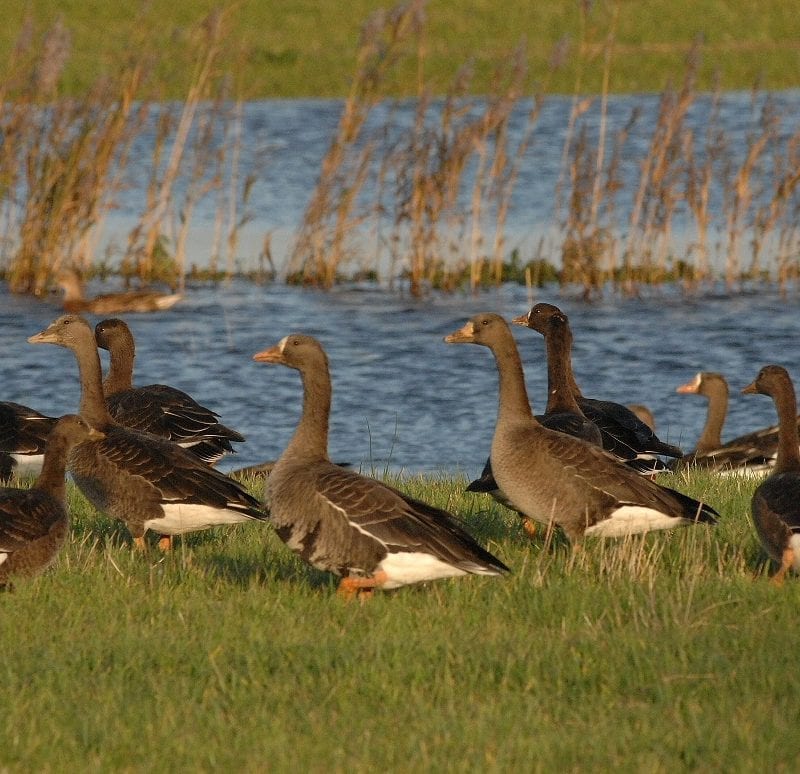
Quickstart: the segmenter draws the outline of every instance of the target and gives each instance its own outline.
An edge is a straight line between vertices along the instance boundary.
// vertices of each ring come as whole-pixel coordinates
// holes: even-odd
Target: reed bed
[[[790,577],[782,589],[774,589],[747,514],[754,482],[697,474],[665,481],[711,501],[723,514],[717,528],[686,528],[626,540],[590,541],[577,553],[559,538],[529,540],[515,516],[486,496],[464,493],[465,479],[406,477],[391,480],[409,493],[459,514],[476,537],[514,569],[507,579],[468,577],[376,594],[366,605],[348,604],[336,597],[334,580],[303,565],[263,523],[190,535],[169,555],[134,553],[123,526],[95,513],[73,486],[68,487],[74,529],[54,568],[3,597],[0,629],[3,767],[9,770],[203,770],[207,769],[459,771],[630,769],[651,771],[791,769],[800,752],[792,711],[798,688],[794,632],[800,584]]]
[[[476,65],[468,57],[446,85],[426,75],[431,46],[425,0],[413,0],[370,15],[362,27],[351,86],[288,255],[273,256],[270,231],[263,236],[261,255],[245,257],[257,275],[323,288],[363,278],[420,296],[432,289],[475,291],[507,281],[541,283],[552,280],[587,297],[608,291],[635,295],[646,287],[678,282],[688,293],[722,282],[731,291],[747,283],[773,282],[787,291],[798,279],[800,131],[766,93],[754,88],[746,147],[734,144],[719,113],[724,94],[697,92],[705,49],[699,40],[688,49],[683,72],[664,86],[653,122],[645,121],[639,104],[626,117],[610,116],[609,97],[624,7],[619,1],[579,4],[577,41],[560,40],[545,71],[531,74],[524,44],[497,62],[487,95],[474,96]],[[22,32],[0,86],[0,215],[5,229],[0,260],[12,291],[43,294],[61,267],[71,263],[87,272],[120,272],[129,283],[161,280],[182,288],[186,276],[227,277],[240,270],[240,234],[251,225],[250,196],[266,170],[260,161],[242,171],[243,109],[236,74],[222,71],[232,6],[226,6],[201,20],[180,42],[196,63],[184,99],[174,104],[159,100],[151,73],[165,66],[163,53],[148,49],[144,33],[123,67],[102,76],[81,100],[62,98],[58,85],[70,53],[69,33],[60,23],[41,33],[29,24]],[[565,67],[575,74],[574,91],[566,123],[550,228],[533,249],[509,242],[508,220],[516,205],[520,175],[536,166],[541,113],[547,107],[551,86]],[[150,159],[134,173],[147,181],[137,222],[106,256],[96,254],[108,217],[129,186],[132,156],[146,142]],[[187,249],[199,204],[213,201],[215,219],[206,257],[189,260]],[[393,95],[398,77],[412,69],[418,74],[413,114],[399,110]],[[600,94],[586,96],[584,85],[600,73]],[[688,116],[705,110],[702,133]]]

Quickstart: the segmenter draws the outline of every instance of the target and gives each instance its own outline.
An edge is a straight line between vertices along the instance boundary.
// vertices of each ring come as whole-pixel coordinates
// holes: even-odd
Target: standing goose
[[[65,500],[65,468],[67,455],[77,443],[94,442],[103,438],[103,434],[92,428],[77,415],[67,415],[56,421],[47,441],[42,469],[35,483],[30,489],[0,488],[0,590],[10,589],[12,577],[32,576],[44,570],[53,560],[66,539],[69,523]]]
[[[674,468],[679,469],[690,466],[701,467],[723,473],[760,474],[774,467],[778,444],[778,427],[774,426],[740,436],[723,444],[721,434],[727,411],[729,391],[727,382],[721,374],[712,372],[699,372],[692,380],[676,389],[677,393],[702,395],[708,399],[708,410],[705,424],[694,451],[676,461]]]
[[[489,347],[494,355],[499,375],[499,409],[490,458],[496,480],[501,489],[525,516],[538,522],[560,526],[572,542],[586,535],[621,536],[701,522],[716,523],[714,509],[679,492],[663,487],[636,473],[599,447],[544,427],[533,416],[528,399],[519,352],[508,324],[497,314],[486,313],[475,316],[461,329],[444,338],[447,343],[473,343]]]
[[[585,417],[574,396],[564,358],[558,357],[554,351],[561,346],[564,331],[554,328],[546,340],[548,351],[547,365],[548,381],[548,400],[544,414],[535,417],[543,426],[581,439],[598,446],[602,446],[602,434],[597,426]],[[491,460],[487,460],[480,478],[468,484],[467,491],[487,492],[504,505],[518,511],[503,492],[498,488],[491,469]],[[523,523],[526,530],[533,536],[536,530],[535,525],[529,520],[525,519]]]
[[[800,570],[800,452],[798,448],[797,405],[793,384],[785,368],[771,364],[761,369],[755,381],[743,389],[743,394],[762,394],[772,397],[778,414],[779,437],[776,463],[772,473],[758,486],[753,495],[751,504],[752,516],[758,537],[769,556],[780,565],[772,581],[777,585],[781,585],[788,569]]]
[[[245,437],[221,424],[217,414],[198,403],[189,395],[175,388],[161,384],[133,387],[132,383],[135,353],[134,337],[125,322],[115,317],[101,321],[95,326],[96,345],[110,352],[110,367],[102,386],[110,414],[121,425],[174,441],[207,463],[214,464],[226,453],[236,453],[230,442],[243,442]]]
[[[106,437],[97,443],[83,443],[73,448],[68,461],[68,469],[81,491],[95,507],[125,522],[138,547],[144,547],[144,533],[150,529],[166,537],[221,525],[268,518],[258,502],[238,483],[207,465],[173,442],[123,427],[110,416],[103,396],[100,361],[93,332],[86,320],[76,315],[65,315],[55,320],[47,329],[27,339],[31,343],[50,343],[69,348],[76,357],[80,375],[81,391],[80,414],[89,425],[104,433]],[[162,549],[171,546],[170,537],[160,540]]]
[[[169,294],[150,289],[131,290],[99,295],[92,298],[84,298],[81,277],[74,268],[66,268],[59,273],[56,280],[64,291],[63,310],[68,313],[79,313],[86,312],[99,315],[122,313],[139,313],[160,311],[169,309],[182,299],[182,294]]]
[[[542,334],[547,342],[552,337],[556,336],[556,346],[547,345],[548,359],[554,357],[561,361],[577,403],[585,416],[597,425],[601,433],[603,447],[630,467],[645,475],[669,469],[656,455],[682,457],[680,448],[662,442],[647,424],[643,422],[626,406],[614,402],[585,398],[577,384],[571,364],[572,335],[567,316],[556,306],[545,303],[538,303],[526,314],[514,319],[512,323],[526,326]]]
[[[28,407],[12,402],[0,402],[0,482],[7,482],[11,477],[15,469],[19,466],[31,472],[37,472],[41,469],[44,451],[49,434],[56,422],[55,418],[44,415]]]
[[[328,457],[328,428],[332,392],[327,357],[320,343],[311,336],[291,333],[274,346],[252,356],[258,362],[284,365],[300,371],[303,387],[303,411],[295,433],[275,465],[266,485],[272,523],[282,540],[312,566],[342,576],[338,591],[348,597],[377,588],[391,589],[408,584],[467,574],[498,575],[509,570],[504,564],[478,545],[449,513],[412,498],[387,485],[333,464]]]

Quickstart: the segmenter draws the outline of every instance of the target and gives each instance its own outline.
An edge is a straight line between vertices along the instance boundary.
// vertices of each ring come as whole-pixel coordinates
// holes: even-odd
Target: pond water
[[[526,312],[531,302],[524,288],[510,285],[475,297],[435,295],[419,301],[370,289],[342,288],[328,293],[237,281],[227,284],[189,288],[185,300],[169,312],[127,317],[137,341],[136,383],[167,383],[184,390],[220,414],[223,422],[245,434],[248,441],[219,465],[224,470],[276,458],[288,440],[299,415],[301,394],[298,374],[290,369],[254,363],[250,356],[293,331],[317,335],[329,352],[334,388],[330,449],[332,458],[360,465],[365,470],[478,474],[487,456],[496,416],[497,377],[489,351],[481,347],[444,345],[442,339],[477,311],[496,311],[508,318]],[[725,438],[776,422],[770,399],[737,394],[765,363],[778,362],[799,378],[798,349],[800,326],[796,297],[785,300],[768,291],[689,298],[666,291],[652,299],[611,299],[589,304],[559,296],[556,291],[537,293],[535,300],[556,303],[569,314],[575,338],[573,361],[579,383],[587,396],[648,405],[655,413],[659,437],[690,450],[706,416],[704,399],[674,393],[699,370],[719,370],[730,379],[732,396]],[[76,364],[69,350],[25,342],[60,314],[59,303],[12,295],[0,284],[0,399],[19,402],[55,416],[77,410],[79,394]],[[534,410],[541,410],[545,404],[546,378],[543,339],[535,332],[515,327]]]

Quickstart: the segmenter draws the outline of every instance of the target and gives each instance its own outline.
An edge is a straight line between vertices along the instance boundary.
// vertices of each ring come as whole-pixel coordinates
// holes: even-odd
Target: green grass
[[[394,4],[372,0],[352,0],[345,10],[336,0],[299,0],[289,3],[272,0],[152,0],[146,3],[113,3],[84,0],[10,0],[4,6],[4,23],[0,32],[0,62],[6,59],[28,12],[42,29],[61,15],[72,35],[72,54],[63,83],[67,93],[80,93],[104,71],[128,57],[131,45],[160,53],[159,73],[165,96],[183,97],[192,68],[185,55],[189,32],[206,11],[223,6],[230,7],[230,30],[225,43],[224,66],[235,74],[242,97],[344,96],[349,88],[360,27],[371,12]],[[671,3],[643,0],[620,3],[610,87],[614,92],[661,91],[667,78],[679,76],[688,47],[699,34],[707,42],[699,87],[710,88],[714,72],[719,72],[723,89],[747,89],[762,75],[767,88],[798,87],[800,16],[787,0],[675,0]],[[582,36],[591,47],[582,82],[586,91],[599,91],[602,80],[602,46],[610,26],[612,0],[594,2],[585,34],[581,30],[578,0],[532,3],[527,0],[505,3],[500,10],[494,0],[461,0],[457,2],[428,2],[424,40],[426,79],[442,91],[469,56],[473,58],[476,73],[475,92],[488,91],[494,65],[526,38],[532,80],[545,78],[553,46],[567,35],[572,42],[571,53],[551,84],[554,91],[573,92],[579,59],[575,53]],[[400,67],[395,91],[407,94],[416,93],[417,66],[411,61]]]
[[[718,528],[689,528],[629,540],[589,542],[575,554],[560,540],[547,548],[526,538],[515,517],[487,497],[462,494],[464,480],[405,479],[401,484],[411,493],[463,515],[475,534],[515,570],[505,579],[469,577],[381,593],[363,605],[339,600],[332,577],[306,568],[290,554],[265,525],[255,524],[191,535],[169,556],[134,554],[123,527],[96,514],[73,490],[74,534],[53,569],[0,599],[0,768],[4,771],[477,771],[565,771],[792,770],[800,754],[800,736],[796,732],[798,579],[774,589],[747,515],[753,482],[717,481],[698,475],[675,482],[682,490],[707,497],[723,514]]]

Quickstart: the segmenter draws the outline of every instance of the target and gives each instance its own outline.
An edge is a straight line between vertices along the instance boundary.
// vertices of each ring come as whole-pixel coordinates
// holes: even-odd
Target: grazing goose
[[[752,515],[756,531],[765,550],[773,560],[779,563],[779,568],[772,581],[777,585],[781,585],[788,569],[800,570],[800,457],[797,421],[797,404],[793,384],[785,367],[770,365],[761,369],[755,381],[743,389],[743,394],[762,394],[772,397],[778,414],[779,437],[776,463],[772,472],[755,490],[751,504]]]
[[[586,535],[621,536],[699,522],[715,523],[716,512],[709,506],[639,475],[602,449],[579,439],[546,428],[533,416],[528,399],[519,352],[508,324],[497,314],[486,313],[475,316],[461,329],[444,338],[447,343],[473,343],[489,347],[494,355],[499,375],[499,410],[491,451],[492,470],[500,488],[526,517],[541,523],[560,526],[572,542]]]
[[[291,333],[274,346],[252,356],[258,362],[284,365],[299,370],[303,385],[303,413],[293,436],[268,478],[267,493],[272,522],[284,543],[314,567],[343,576],[338,591],[348,597],[377,588],[391,589],[408,584],[467,574],[498,575],[509,570],[504,564],[478,545],[449,513],[412,498],[390,486],[333,464],[327,454],[331,388],[327,357],[319,341],[309,336]]]
[[[9,481],[15,469],[19,472],[38,472],[41,468],[46,441],[57,420],[52,417],[46,416],[26,406],[11,402],[0,402],[0,483]]]
[[[95,326],[96,345],[110,352],[110,368],[102,386],[110,414],[114,420],[127,427],[169,439],[190,450],[193,454],[209,464],[214,464],[226,453],[236,453],[230,442],[243,442],[245,437],[221,424],[216,413],[199,404],[188,394],[170,386],[157,384],[133,388],[132,382],[135,354],[134,336],[125,322],[114,317],[102,321]]]
[[[182,294],[171,294],[149,289],[131,290],[99,295],[88,299],[84,297],[81,279],[76,270],[69,268],[61,271],[55,279],[64,291],[63,304],[64,312],[77,313],[87,312],[100,315],[130,312],[131,313],[160,311],[169,309],[182,299]]]
[[[78,363],[81,387],[80,414],[89,425],[105,433],[105,439],[93,444],[81,443],[73,449],[68,460],[68,469],[81,491],[95,507],[125,522],[138,547],[144,547],[144,533],[149,529],[168,537],[221,525],[268,518],[259,503],[238,483],[207,465],[173,442],[123,427],[110,416],[103,396],[100,362],[93,332],[87,321],[77,315],[65,315],[55,320],[47,329],[27,339],[31,343],[52,343],[72,350]],[[160,547],[167,549],[171,544],[170,537],[160,540]]]
[[[556,353],[551,351],[560,347],[564,332],[554,327],[546,340],[548,351],[547,365],[548,379],[548,398],[545,413],[535,417],[543,426],[581,439],[598,446],[602,446],[602,436],[598,427],[584,416],[572,392],[564,358],[558,357]],[[470,483],[466,491],[487,492],[504,505],[518,511],[503,492],[499,490],[491,470],[491,460],[488,460],[479,479]],[[525,518],[523,525],[530,535],[535,536],[536,528],[533,522]]]
[[[556,306],[540,302],[526,314],[514,319],[512,323],[526,326],[542,334],[546,341],[552,336],[557,335],[556,346],[547,346],[548,359],[554,356],[561,361],[577,403],[585,416],[600,428],[603,447],[629,466],[646,476],[669,468],[655,455],[678,457],[683,455],[679,448],[662,442],[647,425],[643,422],[626,406],[614,402],[585,398],[577,384],[571,364],[572,335],[567,316]]]
[[[675,462],[674,468],[701,467],[721,473],[759,474],[770,470],[775,462],[778,443],[778,427],[774,426],[743,435],[722,444],[721,435],[727,411],[729,390],[725,378],[720,374],[712,372],[699,372],[691,381],[677,388],[676,392],[683,394],[696,394],[708,398],[708,410],[705,425],[694,450]]]
[[[66,415],[56,422],[47,441],[42,469],[35,483],[30,489],[0,488],[0,590],[10,590],[12,577],[32,576],[43,570],[52,562],[65,540],[69,525],[65,501],[65,466],[68,453],[78,443],[93,442],[103,438],[103,434],[92,428],[77,415]]]

